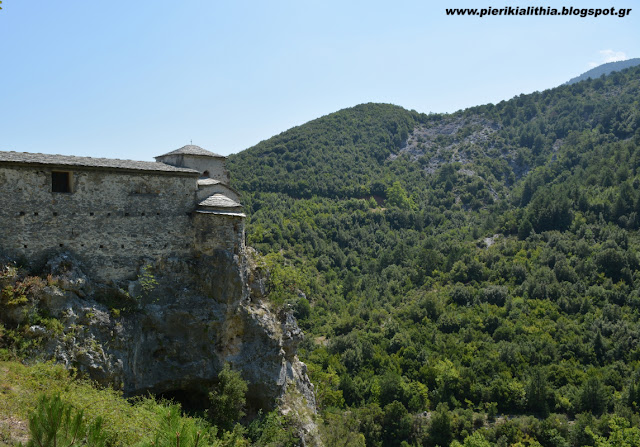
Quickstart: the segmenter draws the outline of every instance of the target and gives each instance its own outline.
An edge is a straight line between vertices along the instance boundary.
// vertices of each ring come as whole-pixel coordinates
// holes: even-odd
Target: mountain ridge
[[[602,64],[593,68],[582,74],[567,81],[564,85],[570,85],[590,78],[594,79],[604,75],[608,75],[612,73],[636,66],[640,64],[640,58],[634,58],[621,61],[616,61]]]
[[[602,80],[598,79],[519,96],[494,104],[477,106],[450,114],[426,114],[407,110],[397,105],[368,103],[337,111],[288,130],[230,157],[230,165],[235,173],[234,184],[238,189],[247,191],[256,190],[285,193],[293,197],[364,197],[381,194],[383,189],[395,180],[403,181],[385,168],[385,164],[403,164],[407,156],[415,163],[404,164],[410,175],[415,175],[416,166],[432,174],[449,158],[474,171],[478,170],[495,191],[503,190],[532,169],[543,164],[560,146],[569,133],[595,127],[599,123],[609,132],[612,113],[623,113],[633,121],[633,106],[628,100],[606,99],[607,95],[633,98],[633,87],[602,87]],[[631,134],[619,126],[615,131],[619,136]],[[515,122],[517,134],[510,130]]]

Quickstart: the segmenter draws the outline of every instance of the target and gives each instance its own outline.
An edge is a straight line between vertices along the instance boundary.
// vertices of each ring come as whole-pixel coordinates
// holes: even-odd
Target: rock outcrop
[[[13,306],[14,311],[1,313],[5,323],[18,324],[26,312],[44,311],[61,322],[62,328],[53,329],[38,324],[29,328],[29,336],[42,339],[40,354],[83,372],[101,384],[120,387],[127,396],[149,392],[174,397],[196,407],[206,401],[207,392],[226,362],[240,372],[249,385],[248,402],[251,408],[271,409],[290,386],[294,386],[309,408],[315,411],[313,387],[306,374],[306,366],[296,357],[296,349],[303,336],[290,312],[273,312],[264,296],[264,279],[252,265],[250,257],[234,255],[226,250],[190,259],[169,258],[141,265],[136,280],[116,285],[93,282],[83,271],[82,266],[68,253],[59,254],[47,263],[48,279],[32,295],[29,306]]]

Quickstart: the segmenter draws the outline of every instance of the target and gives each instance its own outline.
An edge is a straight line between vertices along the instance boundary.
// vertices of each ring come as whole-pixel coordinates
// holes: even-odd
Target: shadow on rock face
[[[157,398],[172,401],[180,404],[183,411],[191,414],[198,413],[202,413],[209,408],[210,403],[208,387],[195,387],[187,389],[171,389],[155,395]]]
[[[292,384],[304,397],[309,408],[315,411],[315,395],[304,366],[296,356],[297,347],[303,336],[291,311],[282,310],[276,314],[264,296],[264,279],[247,257],[222,251],[191,258],[164,258],[142,262],[136,280],[124,280],[119,284],[104,284],[84,274],[81,263],[71,255],[58,255],[47,264],[47,269],[54,277],[31,304],[58,318],[62,326],[60,333],[40,334],[43,339],[49,337],[39,355],[75,368],[103,385],[120,389],[128,396],[151,394],[180,402],[184,408],[197,412],[207,408],[209,389],[226,363],[239,372],[249,387],[247,399],[249,413],[262,409],[271,410]]]

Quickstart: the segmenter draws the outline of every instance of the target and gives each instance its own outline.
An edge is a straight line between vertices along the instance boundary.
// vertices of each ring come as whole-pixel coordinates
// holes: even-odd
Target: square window
[[[60,172],[52,171],[52,192],[67,193],[72,193],[71,182],[71,172]]]

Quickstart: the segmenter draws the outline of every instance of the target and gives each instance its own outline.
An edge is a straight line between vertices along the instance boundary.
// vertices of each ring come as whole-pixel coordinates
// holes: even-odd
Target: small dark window
[[[202,175],[202,177],[209,178],[210,174],[208,170],[205,170]]]
[[[71,172],[60,172],[52,171],[52,192],[67,193],[71,193]]]

